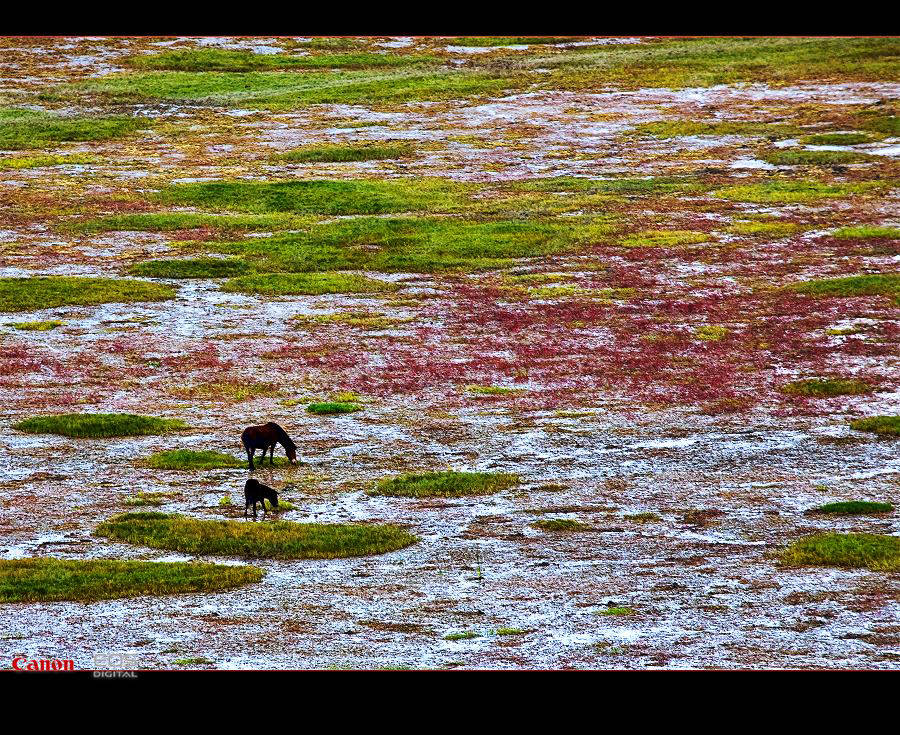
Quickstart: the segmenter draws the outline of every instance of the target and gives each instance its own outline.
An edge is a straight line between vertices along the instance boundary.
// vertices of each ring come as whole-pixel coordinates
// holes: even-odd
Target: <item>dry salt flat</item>
[[[898,41],[889,39],[320,39],[287,38],[3,39],[0,70],[0,279],[52,277],[128,278],[172,291],[160,300],[34,301],[0,291],[0,466],[0,560],[43,558],[248,564],[266,572],[260,581],[227,590],[108,599],[0,602],[0,666],[17,657],[67,659],[90,669],[97,654],[126,653],[146,668],[894,668],[900,658],[899,567],[789,566],[781,554],[794,542],[820,532],[898,537],[898,514],[828,515],[809,512],[822,504],[853,500],[898,504],[898,439],[851,428],[858,418],[898,416]],[[298,446],[298,466],[264,466],[252,473],[291,504],[276,517],[293,523],[396,524],[419,541],[388,553],[329,559],[254,558],[153,548],[96,535],[98,525],[118,513],[148,511],[241,523],[246,467],[158,470],[144,460],[165,450],[211,450],[241,458],[240,430],[270,420],[285,427]],[[13,429],[29,416],[122,412],[182,420],[186,428],[155,435],[81,438]],[[491,495],[400,497],[372,494],[378,481],[396,474],[448,470],[516,474],[518,482]],[[788,387],[813,378],[865,386],[822,397]],[[361,411],[323,416],[307,411],[307,404],[350,399]],[[364,292],[322,273],[373,278],[378,290]],[[198,278],[148,262],[200,260]],[[877,278],[828,288],[803,284],[862,276]],[[147,495],[160,505],[133,506]]]

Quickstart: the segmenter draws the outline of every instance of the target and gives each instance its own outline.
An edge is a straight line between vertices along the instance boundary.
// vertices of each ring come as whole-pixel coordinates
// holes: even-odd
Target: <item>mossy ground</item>
[[[348,402],[325,402],[323,403],[312,403],[307,406],[307,412],[318,415],[336,415],[356,412],[362,410],[362,406],[356,403]]]
[[[57,143],[79,141],[100,141],[123,136],[148,125],[142,118],[121,116],[105,117],[91,117],[67,116],[54,113],[21,108],[23,109],[0,109],[0,150],[16,150],[38,148]]]
[[[543,519],[536,521],[531,524],[533,527],[543,531],[552,532],[566,532],[590,530],[590,526],[574,519]]]
[[[396,525],[295,523],[283,521],[264,522],[200,520],[183,516],[158,513],[131,513],[114,516],[97,527],[96,534],[116,541],[193,554],[215,554],[248,558],[325,559],[387,553],[414,544],[419,538]]]
[[[136,280],[62,276],[25,278],[0,278],[0,312],[28,311],[74,305],[92,305],[119,302],[161,301],[173,298],[176,292],[168,286]]]
[[[377,495],[416,497],[427,497],[431,496],[448,497],[480,495],[492,494],[515,486],[519,481],[517,475],[504,473],[487,473],[446,471],[403,475],[382,479],[371,493]]]
[[[892,504],[866,501],[843,501],[823,505],[814,508],[812,512],[820,514],[833,515],[864,515],[889,513],[893,511],[894,507]]]
[[[876,416],[873,417],[855,420],[850,423],[851,428],[858,431],[870,432],[883,437],[900,437],[900,416]]]
[[[811,280],[796,284],[792,287],[800,293],[820,297],[851,297],[881,295],[893,297],[894,302],[900,304],[900,273],[884,273],[867,275]]]
[[[57,434],[65,436],[83,438],[105,438],[123,436],[157,435],[188,427],[182,420],[122,413],[73,413],[52,415],[37,416],[23,420],[13,425],[14,430],[35,434]]]
[[[846,395],[858,395],[871,392],[874,388],[866,382],[854,379],[830,379],[815,378],[795,381],[783,385],[781,389],[786,394],[819,398]]]
[[[155,596],[182,593],[210,593],[260,581],[264,575],[263,570],[245,566],[174,562],[154,562],[107,560],[67,560],[51,558],[0,560],[0,603],[68,601],[91,602],[99,600],[141,596]]]
[[[780,561],[786,566],[824,566],[844,568],[866,568],[872,571],[891,572],[900,570],[900,537],[893,536],[861,533],[825,533],[806,537],[796,541],[780,553]]]
[[[129,270],[130,274],[147,277],[180,279],[203,278],[231,278],[248,274],[253,270],[252,266],[240,259],[234,258],[218,258],[203,257],[190,259],[165,259],[148,261],[134,265]]]
[[[264,274],[244,276],[231,279],[222,286],[222,291],[273,296],[288,295],[315,295],[344,293],[351,294],[360,294],[383,293],[397,290],[397,286],[389,282],[354,274],[340,273],[301,273],[297,274]]]
[[[210,450],[165,450],[152,455],[142,462],[147,466],[155,469],[192,471],[197,470],[242,468],[247,466],[246,460],[232,455]]]

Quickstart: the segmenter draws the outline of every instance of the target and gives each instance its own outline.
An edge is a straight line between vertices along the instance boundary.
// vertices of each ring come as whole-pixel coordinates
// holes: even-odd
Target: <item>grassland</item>
[[[283,54],[258,54],[248,51],[208,48],[165,51],[161,53],[137,55],[127,58],[127,64],[138,71],[157,70],[192,72],[243,72],[277,70],[390,68],[440,64],[444,61],[438,56],[419,54],[391,54],[362,52],[338,54],[319,54],[303,56],[291,56]]]
[[[253,267],[241,259],[233,258],[222,258],[201,257],[186,259],[164,259],[148,261],[136,264],[129,269],[130,274],[146,277],[178,279],[214,278],[229,278],[245,275],[253,271]]]
[[[893,536],[861,533],[825,533],[806,537],[794,542],[781,553],[780,560],[786,566],[822,566],[846,568],[866,568],[872,571],[893,572],[900,570],[900,537]]]
[[[360,411],[363,407],[359,404],[350,402],[324,402],[322,403],[312,403],[307,406],[307,412],[318,415],[337,415],[351,413]]]
[[[211,450],[165,450],[152,455],[141,463],[153,469],[194,471],[198,470],[242,468],[246,466],[246,460],[227,454]]]
[[[49,276],[26,278],[0,278],[0,312],[31,311],[73,305],[91,305],[120,302],[162,301],[174,298],[175,290],[165,285],[129,279],[116,279],[64,276]]]
[[[96,534],[116,541],[193,554],[214,554],[246,558],[325,559],[387,553],[413,544],[419,539],[397,525],[295,523],[283,521],[260,523],[233,521],[200,520],[183,516],[158,513],[129,513],[115,516],[98,526]]]
[[[156,562],[105,560],[67,560],[48,558],[0,560],[0,603],[17,603],[67,601],[90,602],[99,600],[141,596],[154,596],[183,593],[210,593],[260,581],[264,575],[263,570],[245,566],[176,562]]]
[[[885,438],[900,437],[900,416],[875,416],[863,419],[855,420],[850,423],[851,428],[858,431],[869,432]]]
[[[819,506],[813,509],[813,513],[828,515],[873,515],[889,513],[893,511],[894,507],[891,503],[885,503],[865,501],[842,501]]]
[[[15,150],[45,148],[54,144],[66,142],[102,141],[127,135],[147,125],[146,121],[137,117],[116,116],[112,117],[90,117],[68,116],[38,110],[14,109],[0,109],[0,150]]]
[[[356,294],[374,294],[395,291],[398,287],[394,284],[356,274],[338,273],[299,273],[295,274],[262,274],[238,277],[230,280],[222,286],[222,290],[228,292],[274,296],[289,295]]]
[[[518,485],[519,479],[517,475],[504,473],[490,473],[445,471],[402,475],[382,479],[370,493],[376,495],[411,497],[453,497],[489,495]]]
[[[70,413],[64,414],[37,416],[26,419],[13,425],[14,430],[35,434],[55,434],[72,437],[85,438],[106,438],[124,436],[158,435],[188,427],[185,423],[177,419],[168,419],[124,413]]]
[[[895,303],[900,304],[900,273],[885,273],[836,278],[810,280],[795,284],[792,288],[801,293],[818,297],[839,297],[843,298],[882,295],[892,297]]]

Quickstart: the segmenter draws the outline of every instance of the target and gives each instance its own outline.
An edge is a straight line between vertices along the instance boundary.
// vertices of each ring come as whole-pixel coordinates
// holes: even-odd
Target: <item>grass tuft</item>
[[[23,331],[52,331],[65,323],[59,320],[46,320],[44,321],[20,322],[9,324],[15,329]]]
[[[801,293],[813,296],[824,297],[850,297],[880,295],[891,296],[896,304],[900,304],[900,273],[886,273],[836,278],[811,280],[793,284],[791,288]]]
[[[221,287],[223,291],[250,294],[277,296],[284,295],[362,294],[391,292],[397,290],[398,286],[392,283],[355,274],[332,272],[323,273],[265,274],[244,276],[231,279]]]
[[[57,434],[65,436],[83,438],[104,438],[126,436],[156,435],[189,427],[182,421],[177,419],[168,419],[124,413],[103,413],[91,414],[71,413],[31,417],[15,424],[12,428],[26,433],[39,434]]]
[[[0,560],[0,602],[42,602],[65,601],[91,602],[99,600],[141,596],[200,592],[205,593],[228,589],[260,581],[265,571],[253,567],[186,562],[156,562],[105,560],[67,560],[51,558]]]
[[[54,143],[76,141],[82,142],[106,140],[121,137],[147,125],[146,121],[140,118],[119,116],[104,117],[65,116],[55,113],[26,109],[0,109],[0,150],[17,150],[42,148]]]
[[[851,421],[849,426],[854,430],[874,433],[879,436],[884,437],[896,437],[900,436],[900,416],[877,416],[868,418]]]
[[[548,532],[559,532],[582,531],[592,529],[589,525],[573,519],[542,519],[529,524],[533,527]]]
[[[518,484],[519,478],[516,474],[443,471],[414,474],[408,474],[382,479],[370,493],[376,495],[412,497],[453,497],[487,495],[507,489]]]
[[[892,504],[866,501],[842,501],[823,505],[812,509],[812,513],[820,514],[841,515],[864,515],[889,513],[893,511],[894,507]]]
[[[154,469],[169,470],[198,470],[244,468],[246,464],[246,460],[227,454],[210,450],[168,450],[155,453],[141,463]]]
[[[243,260],[236,258],[223,258],[201,257],[189,259],[168,259],[154,260],[136,264],[129,269],[130,274],[141,276],[159,278],[185,279],[204,278],[231,278],[245,275],[253,271],[252,267]]]
[[[257,523],[245,521],[201,520],[184,516],[159,513],[127,513],[114,516],[97,527],[95,534],[117,541],[192,554],[217,554],[247,558],[324,559],[350,557],[385,553],[406,547],[418,541],[417,537],[397,525],[296,523],[285,521]]]
[[[847,568],[866,568],[873,571],[887,571],[891,572],[900,570],[900,537],[885,535],[858,533],[824,533],[801,538],[781,552],[780,559],[783,565],[792,567],[813,566],[821,566]]]
[[[348,402],[324,402],[322,403],[314,403],[307,406],[307,412],[319,415],[336,415],[356,412],[362,410],[362,406],[356,403]]]
[[[73,305],[93,305],[107,303],[153,301],[161,301],[174,298],[176,292],[171,287],[159,284],[129,279],[116,279],[68,276],[50,276],[26,278],[0,278],[0,312],[29,311]]]
[[[821,398],[844,395],[858,395],[871,392],[874,388],[866,382],[854,379],[821,379],[817,378],[794,381],[786,384],[781,387],[782,392],[792,395]]]

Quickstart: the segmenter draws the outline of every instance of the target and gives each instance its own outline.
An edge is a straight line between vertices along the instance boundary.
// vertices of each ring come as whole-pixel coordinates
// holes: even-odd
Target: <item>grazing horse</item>
[[[258,501],[261,505],[265,517],[266,513],[265,501],[268,499],[273,508],[278,508],[278,493],[273,489],[261,483],[255,479],[251,478],[246,481],[245,486],[245,511],[244,516],[246,519],[249,506],[253,504],[253,518],[257,519],[257,514],[256,505]]]
[[[251,426],[246,428],[240,437],[247,453],[250,471],[254,470],[254,457],[256,449],[261,448],[263,452],[261,464],[265,457],[267,449],[270,453],[270,466],[274,464],[273,454],[275,445],[280,443],[284,448],[287,456],[292,464],[297,464],[296,453],[296,445],[282,428],[274,422],[270,422],[263,425]]]

